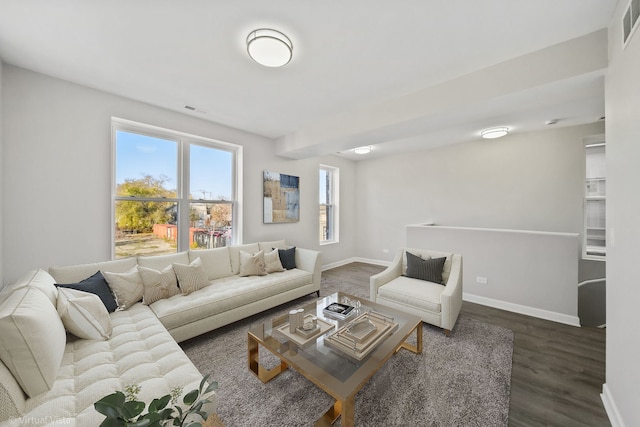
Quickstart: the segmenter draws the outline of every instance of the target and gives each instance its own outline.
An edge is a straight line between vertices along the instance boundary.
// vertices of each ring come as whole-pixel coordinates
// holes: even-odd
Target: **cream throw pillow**
[[[239,274],[241,277],[252,276],[262,276],[267,274],[265,267],[264,251],[259,251],[253,255],[244,251],[240,251],[239,257],[240,261],[240,265]]]
[[[48,391],[52,388],[62,361],[66,343],[66,333],[62,322],[54,306],[46,295],[40,290],[34,287],[25,287],[14,291],[0,306],[0,358],[11,372],[23,390],[28,396],[32,397]]]
[[[266,273],[270,273],[284,271],[284,269],[280,260],[278,249],[275,249],[272,251],[264,254],[265,267]]]
[[[183,295],[187,295],[209,285],[209,282],[206,274],[203,268],[202,262],[200,258],[197,258],[187,265],[183,264],[174,263],[173,268],[177,277],[180,289]]]
[[[148,305],[161,299],[165,299],[181,293],[180,289],[178,287],[177,279],[173,267],[170,265],[159,271],[149,268],[138,266],[138,270],[141,276],[144,287],[143,296],[143,304]]]
[[[135,267],[124,273],[102,272],[115,297],[118,306],[118,310],[125,310],[142,299],[144,287],[139,273],[137,267]]]
[[[111,337],[112,330],[112,326],[110,317],[108,312],[101,300],[97,295],[90,293],[73,289],[63,288],[58,289],[57,310],[66,330],[76,336],[80,338],[92,340],[105,340]]]

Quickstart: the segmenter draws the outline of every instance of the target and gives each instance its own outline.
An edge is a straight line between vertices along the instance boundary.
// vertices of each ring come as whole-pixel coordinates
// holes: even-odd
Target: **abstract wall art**
[[[264,171],[263,174],[263,183],[264,187],[263,196],[263,221],[265,224],[270,223],[276,223],[299,222],[299,177],[290,175]]]

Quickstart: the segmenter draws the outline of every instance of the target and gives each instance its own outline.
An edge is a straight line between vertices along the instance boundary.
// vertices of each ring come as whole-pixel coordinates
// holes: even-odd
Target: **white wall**
[[[405,245],[405,225],[420,223],[431,220],[440,225],[578,233],[582,234],[583,222],[584,168],[583,136],[604,133],[604,123],[553,129],[535,133],[515,134],[495,140],[481,140],[434,149],[359,162],[357,172],[358,238],[358,254],[364,258],[390,260],[396,249]]]
[[[432,248],[462,255],[463,263],[463,294],[464,300],[576,326],[580,325],[578,314],[578,273],[579,235],[575,233],[566,233],[461,227],[411,225],[406,227],[406,246],[412,248]],[[478,278],[484,278],[484,283],[478,283]]]
[[[109,259],[111,251],[110,202],[111,157],[110,120],[114,116],[242,145],[244,146],[244,242],[261,240],[285,238],[287,242],[298,246],[318,249],[318,166],[320,162],[339,166],[343,177],[341,193],[346,201],[354,199],[353,163],[335,158],[300,160],[285,160],[274,155],[274,141],[248,133],[67,82],[5,64],[2,71],[3,90],[2,97],[5,107],[3,136],[4,162],[2,173],[4,183],[4,234],[3,283],[13,281],[28,269],[97,261]],[[301,176],[301,221],[294,224],[262,224],[262,170],[267,170]],[[353,244],[343,243],[355,239],[347,233],[342,243],[322,247],[324,263],[334,262],[353,255]],[[344,230],[354,229],[355,209],[348,205],[340,212]]]
[[[603,389],[603,400],[613,426],[640,426],[640,367],[640,328],[638,324],[638,303],[640,299],[640,289],[637,270],[640,236],[640,224],[638,213],[640,209],[640,193],[637,188],[640,183],[640,168],[638,164],[640,157],[640,32],[636,31],[626,48],[622,48],[620,17],[630,2],[624,1],[619,3],[609,30],[609,48],[610,62],[605,84],[607,128],[607,225],[608,231],[607,266],[607,312],[606,383]]]

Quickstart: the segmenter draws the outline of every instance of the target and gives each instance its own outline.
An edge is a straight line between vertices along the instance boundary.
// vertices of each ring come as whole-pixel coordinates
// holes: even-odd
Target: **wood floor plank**
[[[509,420],[509,426],[560,426],[564,427],[577,426],[611,427],[600,397],[601,389],[605,379],[606,329],[575,327],[476,304],[464,301],[462,309],[464,315],[488,323],[514,330],[514,345]],[[323,277],[355,285],[368,286],[370,276],[385,269],[381,266],[363,263],[352,263],[323,272]]]

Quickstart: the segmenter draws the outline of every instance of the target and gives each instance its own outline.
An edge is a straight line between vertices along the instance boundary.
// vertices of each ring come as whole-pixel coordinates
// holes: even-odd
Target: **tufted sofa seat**
[[[320,252],[295,248],[295,268],[260,276],[240,277],[239,252],[253,253],[274,248],[286,249],[285,241],[273,241],[200,251],[190,251],[168,255],[140,257],[90,264],[50,268],[48,273],[42,270],[27,273],[16,283],[6,286],[0,293],[0,328],[3,322],[18,325],[24,315],[37,323],[48,313],[56,316],[57,283],[74,283],[100,272],[125,273],[138,265],[159,270],[175,263],[188,264],[197,258],[201,259],[209,284],[187,295],[180,294],[145,305],[140,302],[109,314],[112,329],[110,337],[104,340],[82,339],[73,336],[60,330],[53,321],[40,332],[25,331],[39,347],[26,350],[37,359],[39,354],[60,351],[61,361],[53,378],[39,372],[27,372],[28,377],[38,377],[38,386],[48,390],[35,392],[24,390],[24,378],[16,378],[6,364],[0,361],[0,427],[29,426],[98,426],[104,418],[92,407],[95,401],[130,384],[141,385],[140,399],[146,402],[169,393],[176,386],[182,387],[185,393],[197,387],[203,377],[177,343],[302,296],[320,291]],[[0,355],[6,356],[7,340],[4,332],[0,331]],[[212,394],[207,412],[215,411],[215,394]],[[17,301],[25,307],[6,307]],[[18,327],[14,337],[22,335]]]

